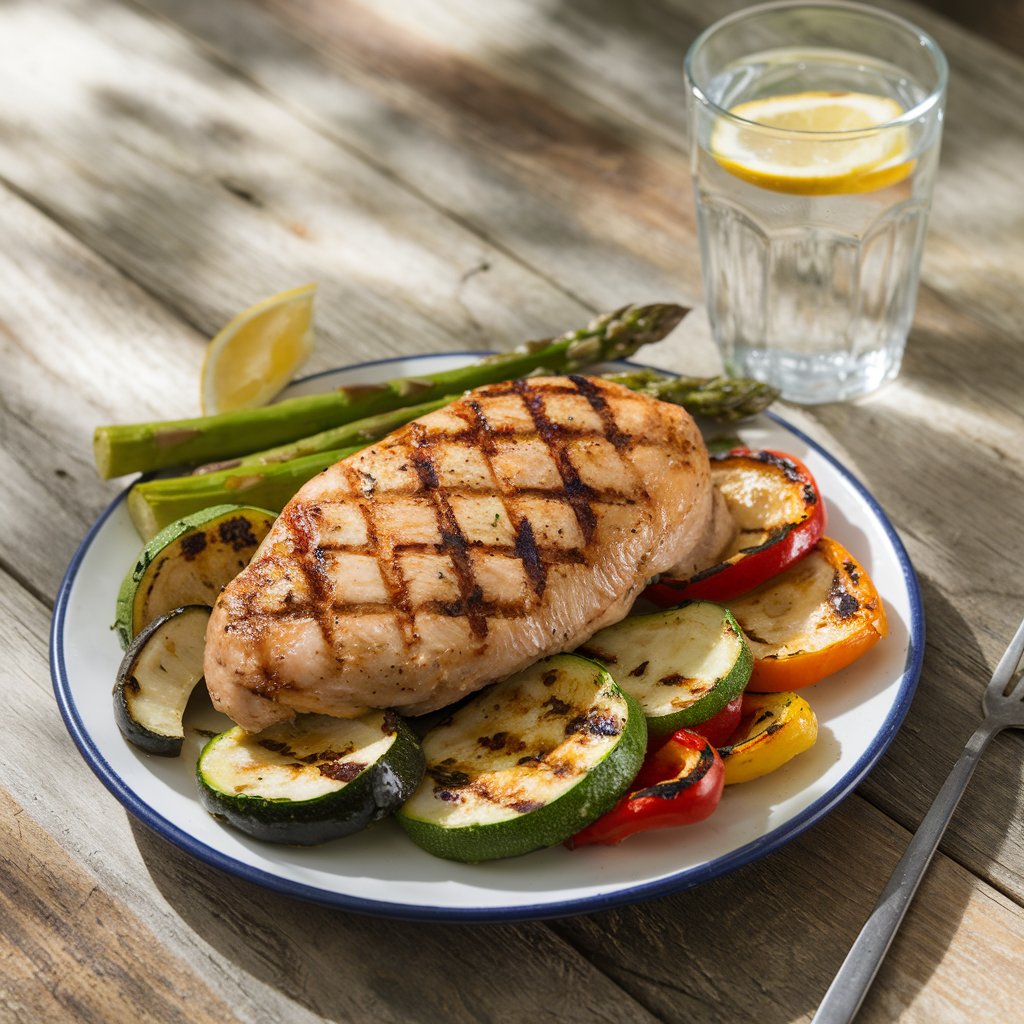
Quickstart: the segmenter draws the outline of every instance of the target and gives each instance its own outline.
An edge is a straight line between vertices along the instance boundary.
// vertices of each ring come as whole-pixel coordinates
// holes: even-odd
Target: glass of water
[[[709,27],[693,44],[686,57],[693,172],[706,299],[713,332],[728,372],[770,382],[790,401],[809,404],[849,399],[868,393],[897,375],[914,311],[922,246],[937,166],[947,73],[946,60],[933,40],[910,23],[875,8],[849,3],[779,2],[747,8]]]

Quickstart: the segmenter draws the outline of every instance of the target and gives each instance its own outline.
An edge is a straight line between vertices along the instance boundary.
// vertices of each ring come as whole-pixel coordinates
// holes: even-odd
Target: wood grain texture
[[[627,5],[591,0],[567,4],[535,0],[482,7],[469,0],[398,0],[385,6],[355,2],[226,0],[234,16],[226,20],[198,1],[144,0],[146,6],[181,24],[255,80],[488,237],[495,239],[597,305],[627,286],[681,291],[690,302],[700,293],[689,178],[682,56],[699,31],[724,14],[747,5],[740,0],[660,0],[655,4]],[[946,136],[923,273],[925,283],[943,289],[963,307],[1009,331],[1024,258],[1021,201],[1013,169],[1024,119],[1024,86],[1018,60],[916,5],[889,1],[880,5],[911,17],[931,31],[950,56],[951,70]]]
[[[810,1019],[909,837],[866,802],[852,797],[828,818],[778,854],[689,893],[640,906],[553,923],[553,927],[664,1020],[796,1022]],[[857,1022],[923,1021],[932,1024],[988,1020],[1018,1020],[1024,1015],[1024,995],[1013,981],[1024,932],[1024,920],[1019,907],[951,861],[939,857],[918,896]]]
[[[151,1020],[179,1024],[228,1024],[239,1019],[182,963],[163,950],[150,930],[125,906],[107,892],[37,824],[11,796],[0,789],[0,828],[7,839],[0,853],[0,918],[3,922],[0,952],[0,1017],[6,1021],[29,1022],[73,1020],[82,1024],[122,1024]]]
[[[1018,0],[998,0],[986,3],[973,3],[968,0],[923,0],[924,5],[958,22],[975,34],[981,36],[1019,56],[1024,58],[1024,5]]]
[[[32,95],[33,107],[8,112],[9,143],[0,154],[0,177],[208,336],[253,301],[309,279],[321,282],[317,302],[321,354],[359,351],[381,356],[402,352],[512,344],[581,318],[581,307],[550,284],[469,233],[335,143],[323,138],[180,37],[137,11],[113,2],[69,0],[40,9],[20,4],[6,11],[0,47],[0,85],[11,95]]]

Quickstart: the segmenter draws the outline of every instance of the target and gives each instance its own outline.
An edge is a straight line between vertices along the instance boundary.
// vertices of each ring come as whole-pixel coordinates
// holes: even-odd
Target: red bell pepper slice
[[[607,813],[567,841],[568,848],[593,844],[613,845],[638,832],[691,824],[707,818],[718,806],[724,786],[724,765],[716,750],[705,737],[684,729],[674,733],[667,742],[648,755],[629,792]]]
[[[825,506],[813,476],[803,463],[791,455],[775,451],[736,448],[723,455],[711,458],[712,480],[722,495],[740,531],[733,545],[739,548],[716,564],[700,570],[688,578],[663,577],[644,591],[644,597],[664,607],[672,606],[691,599],[725,601],[747,592],[777,574],[809,552],[823,535],[826,521]]]
[[[722,709],[710,718],[698,724],[690,726],[690,730],[704,737],[716,748],[725,745],[738,728],[742,717],[742,708],[743,694],[741,693],[728,702]]]

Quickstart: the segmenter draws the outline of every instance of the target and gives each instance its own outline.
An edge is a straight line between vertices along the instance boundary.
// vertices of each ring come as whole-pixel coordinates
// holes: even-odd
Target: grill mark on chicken
[[[586,556],[578,549],[536,545],[539,559],[543,560],[545,567],[552,564],[581,565],[586,563]],[[446,553],[449,549],[442,543],[407,541],[391,546],[395,553]],[[358,545],[321,545],[319,550],[326,554],[331,552],[357,555],[377,556],[377,548],[370,544]],[[479,541],[474,541],[469,545],[473,552],[486,555],[518,555],[516,548],[501,543],[491,544]],[[343,600],[337,607],[356,607],[351,603]]]
[[[584,397],[601,420],[604,430],[604,436],[616,449],[620,451],[631,446],[632,440],[629,435],[620,430],[608,403],[593,382],[584,377],[570,374],[567,378],[572,381],[576,388],[578,393]]]
[[[501,496],[503,507],[515,534],[514,551],[521,562],[535,594],[540,600],[546,587],[547,573],[545,564],[537,545],[532,526],[528,518],[522,516],[515,502],[509,501],[494,470],[492,459],[496,450],[492,429],[478,401],[471,399],[466,402],[467,409],[471,412],[475,429],[475,440],[483,453],[495,491]]]
[[[460,594],[459,602],[449,604],[452,615],[465,614],[472,633],[481,640],[488,635],[487,615],[482,612],[483,595],[468,554],[469,545],[444,491],[440,488],[436,469],[431,455],[436,439],[419,422],[410,424],[413,443],[410,455],[423,487],[430,495],[434,503],[441,543],[438,547],[450,556]]]
[[[547,416],[544,404],[544,392],[530,386],[528,381],[520,379],[512,382],[512,386],[522,399],[533,420],[537,433],[549,448],[562,481],[565,496],[578,521],[585,543],[590,543],[596,528],[596,517],[591,502],[595,496],[592,488],[582,482],[576,469],[569,459],[560,437],[562,433],[559,425],[552,422]]]
[[[354,467],[345,465],[344,473],[354,495],[363,494],[363,499],[354,499],[363,518],[367,534],[366,553],[376,557],[383,584],[388,595],[406,646],[411,648],[416,638],[413,610],[410,599],[408,586],[395,550],[391,548],[391,558],[386,557],[376,525],[375,516],[375,487],[367,488],[361,485],[367,475]],[[350,608],[349,601],[340,607]]]
[[[463,486],[445,486],[444,492],[447,497],[466,497],[493,496],[497,494],[505,501],[513,497],[507,493],[484,486],[479,487]],[[528,498],[533,497],[543,499],[562,498],[566,495],[564,490],[560,485],[551,487],[515,487],[515,498]],[[627,493],[608,486],[594,497],[603,504],[616,506],[636,504],[636,497],[631,493]],[[407,500],[408,495],[381,495],[377,491],[373,496],[376,505],[392,502],[400,503]],[[594,435],[581,433],[574,436],[581,438],[589,437]],[[444,440],[450,440],[453,435],[444,435]],[[528,435],[516,434],[516,440]],[[431,435],[431,442],[439,439]],[[352,545],[344,544],[345,549],[349,549]]]
[[[522,382],[519,380],[500,384],[488,385],[486,393],[488,398],[499,397],[505,397],[515,394],[522,394],[517,385]],[[549,394],[573,395],[578,393],[576,389],[565,385],[557,384],[548,381],[544,386],[544,393]]]
[[[626,453],[635,446],[635,439],[620,429],[609,404],[603,394],[597,388],[593,380],[577,375],[569,375],[569,378],[602,421],[605,437],[616,449],[619,454],[621,462],[632,480],[634,498],[647,499],[649,495],[634,464]]]
[[[304,613],[316,622],[327,644],[333,644],[333,630],[327,613],[333,597],[334,587],[325,566],[324,550],[315,544],[321,514],[318,506],[301,503],[296,503],[287,507],[281,515],[287,526],[292,545],[293,559],[304,576],[310,597],[306,602],[293,602],[296,609],[301,606]]]

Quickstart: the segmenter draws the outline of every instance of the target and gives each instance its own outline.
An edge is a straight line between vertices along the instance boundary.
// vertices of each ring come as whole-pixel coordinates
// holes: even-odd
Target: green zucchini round
[[[253,735],[236,726],[210,739],[199,756],[196,772],[200,801],[206,810],[249,836],[269,842],[297,845],[316,845],[351,834],[394,811],[415,789],[424,775],[424,757],[421,747],[407,725],[392,711],[373,711],[353,721],[311,713]]]
[[[648,734],[642,710],[598,663],[573,655],[558,655],[542,661],[490,688],[428,733],[423,742],[427,765],[424,781],[395,817],[413,841],[434,856],[465,862],[477,862],[516,856],[561,843],[610,809],[629,786],[643,762]]]
[[[121,585],[117,598],[115,628],[125,649],[148,623],[177,607],[196,604],[213,605],[220,590],[247,565],[276,518],[276,513],[250,506],[219,505],[201,511],[170,524],[147,543]]]
[[[208,606],[191,605],[175,609],[148,624],[130,645],[120,665],[113,692],[114,716],[122,735],[135,746],[150,754],[172,757],[180,755],[184,738],[183,717],[186,706],[195,687],[202,678],[206,628],[211,612]]]
[[[754,661],[745,636],[730,611],[718,604],[696,600],[664,611],[632,616],[595,634],[579,651],[606,666],[620,686],[638,700],[647,718],[648,730],[652,736],[666,736],[681,728],[696,726],[714,716],[747,687]]]

